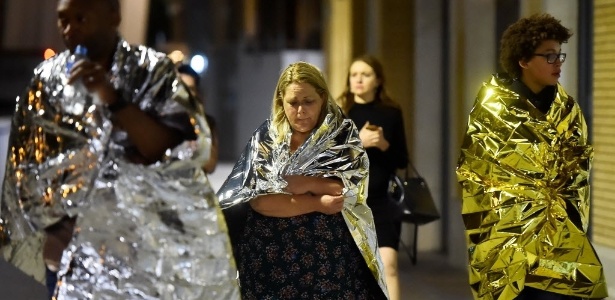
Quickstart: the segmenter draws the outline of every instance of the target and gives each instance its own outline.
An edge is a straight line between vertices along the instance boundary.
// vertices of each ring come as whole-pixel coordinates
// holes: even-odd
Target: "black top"
[[[509,89],[519,94],[522,99],[527,99],[538,109],[543,113],[546,114],[554,100],[555,96],[556,88],[555,86],[548,86],[544,88],[537,94],[532,91],[520,80],[515,80],[509,87]]]
[[[366,148],[370,164],[369,171],[369,177],[368,196],[367,203],[372,209],[377,206],[383,206],[387,203],[381,199],[386,199],[389,179],[396,169],[403,169],[407,167],[408,162],[408,158],[402,113],[399,109],[381,104],[376,101],[365,104],[356,104],[349,110],[349,116],[355,123],[359,131],[368,120],[370,124],[382,127],[384,136],[391,146],[384,152],[375,147]]]

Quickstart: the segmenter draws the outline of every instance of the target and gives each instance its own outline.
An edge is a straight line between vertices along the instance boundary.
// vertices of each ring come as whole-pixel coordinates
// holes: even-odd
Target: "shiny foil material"
[[[285,136],[281,143],[276,143],[278,135],[274,126],[271,125],[269,120],[265,122],[256,130],[229,176],[218,192],[221,207],[224,209],[243,202],[247,202],[260,195],[273,194],[287,194],[284,190],[287,184],[283,177],[289,175],[299,175],[340,178],[344,184],[345,205],[342,213],[348,227],[368,266],[386,295],[388,294],[384,280],[382,263],[378,252],[376,234],[371,211],[366,204],[369,161],[361,142],[356,128],[352,120],[344,118],[341,111],[331,99],[327,105],[328,112],[324,121],[293,154],[290,150],[290,132]]]
[[[125,131],[112,125],[110,113],[91,96],[73,97],[74,92],[66,83],[65,67],[69,52],[65,51],[39,65],[25,94],[18,98],[11,133],[6,175],[4,182],[0,223],[1,229],[0,244],[6,259],[41,281],[44,277],[44,266],[41,259],[42,230],[65,216],[78,216],[73,238],[63,255],[59,275],[57,299],[239,299],[235,265],[223,217],[213,190],[201,167],[208,158],[211,139],[201,108],[188,93],[175,74],[173,64],[162,54],[144,47],[134,47],[120,39],[109,76],[113,85],[122,92],[122,96],[161,121],[187,135],[196,136],[196,140],[188,140],[168,151],[162,160],[149,166],[132,163],[125,158],[133,148]]]
[[[514,299],[525,286],[571,296],[597,298],[607,297],[607,290],[602,265],[586,234],[589,222],[590,197],[589,174],[594,149],[589,145],[586,124],[578,104],[558,85],[555,99],[547,114],[543,114],[529,102],[507,88],[509,83],[495,76],[483,84],[470,115],[457,170],[458,179],[461,184],[463,197],[462,214],[465,225],[469,259],[469,280],[475,299]]]

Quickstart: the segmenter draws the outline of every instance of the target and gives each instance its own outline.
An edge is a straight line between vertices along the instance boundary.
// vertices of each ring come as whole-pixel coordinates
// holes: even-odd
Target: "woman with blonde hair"
[[[239,227],[239,232],[232,240],[237,256],[242,299],[386,299],[386,286],[381,276],[382,266],[378,252],[371,211],[366,204],[366,184],[368,180],[368,161],[353,123],[345,118],[330,96],[327,85],[320,71],[310,63],[298,62],[288,66],[281,75],[274,93],[271,118],[263,123],[255,132],[226,181],[218,192],[221,206],[226,212],[240,206],[247,207],[246,223],[239,226],[228,217],[230,227]]]

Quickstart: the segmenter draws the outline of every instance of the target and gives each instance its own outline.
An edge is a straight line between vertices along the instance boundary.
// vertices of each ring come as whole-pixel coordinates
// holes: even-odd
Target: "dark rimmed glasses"
[[[559,61],[561,63],[565,62],[566,57],[566,53],[551,53],[543,54],[535,53],[532,55],[536,56],[540,56],[545,57],[548,64],[553,64],[557,61]]]

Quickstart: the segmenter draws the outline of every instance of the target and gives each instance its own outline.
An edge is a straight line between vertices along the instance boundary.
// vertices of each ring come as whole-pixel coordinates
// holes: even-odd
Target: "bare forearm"
[[[307,177],[310,181],[310,192],[317,195],[341,195],[343,190],[344,186],[340,179],[336,178]]]
[[[157,121],[151,116],[142,111],[136,105],[130,104],[121,110],[114,113],[113,117],[114,123],[126,131],[130,140],[136,147],[140,153],[149,163],[153,163],[161,158],[166,150],[175,146],[181,142],[181,137],[179,133]]]
[[[138,160],[143,160],[147,163],[152,163],[158,161],[163,155],[166,150],[179,144],[182,140],[181,135],[173,129],[166,126],[142,110],[136,105],[128,102],[125,106],[121,105],[112,114],[112,120],[115,125],[126,131],[129,139],[139,152],[142,157]],[[124,102],[120,95],[109,83],[97,89],[97,92],[101,102],[110,107]]]
[[[277,194],[270,195],[263,195],[251,200],[250,205],[254,210],[263,215],[273,217],[292,217],[309,213],[316,211],[316,209],[318,202],[318,198],[311,195],[299,195]]]
[[[316,195],[341,195],[344,187],[341,180],[334,177],[328,178],[300,175],[290,175],[285,177],[288,184],[286,191],[292,194],[306,194],[310,193]]]

